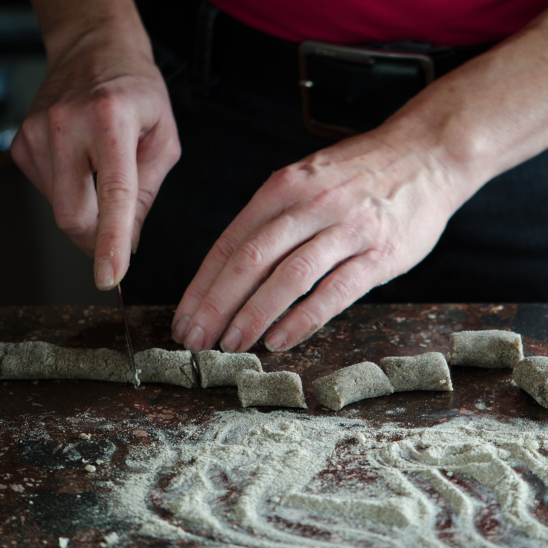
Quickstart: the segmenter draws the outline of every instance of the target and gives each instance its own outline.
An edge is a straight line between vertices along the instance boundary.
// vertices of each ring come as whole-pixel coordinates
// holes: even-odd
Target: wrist
[[[431,154],[439,164],[446,166],[447,180],[455,179],[456,184],[453,193],[458,202],[464,202],[491,179],[540,153],[548,148],[548,105],[545,98],[548,87],[545,53],[547,43],[548,11],[520,32],[434,82],[410,101],[384,124],[391,138],[407,139],[409,146],[420,148]]]
[[[374,138],[406,160],[412,166],[411,170],[417,173],[422,172],[424,176],[417,178],[423,186],[424,195],[432,198],[439,208],[449,217],[457,210],[490,179],[485,169],[474,169],[475,163],[473,152],[467,149],[468,143],[460,140],[458,135],[448,129],[453,123],[450,112],[442,122],[439,110],[435,119],[431,119],[428,112],[418,108],[405,109],[405,107],[373,132]]]
[[[58,59],[75,48],[82,46],[90,48],[98,47],[105,48],[110,44],[118,49],[123,49],[127,48],[137,55],[141,54],[152,59],[152,53],[149,39],[141,21],[133,0],[117,0],[113,2],[109,0],[82,0],[77,3],[65,0],[33,0],[33,4],[38,17],[48,58],[48,65],[55,65]]]

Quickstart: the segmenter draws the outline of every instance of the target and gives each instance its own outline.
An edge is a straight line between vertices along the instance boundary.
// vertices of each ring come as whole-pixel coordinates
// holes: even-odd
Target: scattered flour
[[[104,536],[104,539],[107,545],[108,546],[112,546],[116,545],[119,541],[120,540],[118,534],[115,532],[111,532],[111,533]]]
[[[358,432],[354,434],[355,443],[363,445],[366,443],[366,438],[364,434],[360,432]]]
[[[396,409],[391,409],[386,411],[386,414],[390,415],[395,414],[399,414],[407,412],[405,408],[394,408]]]
[[[366,420],[320,417],[281,411],[266,413],[246,410],[215,413],[206,424],[188,423],[170,438],[160,431],[154,433],[158,442],[130,458],[129,467],[141,472],[129,474],[111,503],[139,528],[139,533],[160,538],[194,540],[204,546],[313,547],[370,545],[442,547],[455,545],[452,539],[467,547],[493,547],[500,544],[492,536],[485,538],[475,526],[488,507],[496,507],[504,546],[541,547],[548,543],[548,527],[532,513],[538,495],[522,475],[532,473],[548,486],[548,458],[537,451],[548,444],[548,425],[519,419],[505,424],[488,417],[458,418],[430,428],[406,429],[390,423],[374,429]],[[443,515],[450,515],[451,525],[441,526]],[[316,531],[312,539],[307,528]]]

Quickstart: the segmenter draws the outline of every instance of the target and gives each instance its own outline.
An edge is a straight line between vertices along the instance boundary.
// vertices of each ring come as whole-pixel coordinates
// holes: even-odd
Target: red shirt
[[[435,45],[467,45],[485,43],[501,39],[519,30],[548,7],[548,0],[211,0],[219,8],[247,25],[277,37],[296,42],[312,39],[342,44],[415,40],[430,42]]]

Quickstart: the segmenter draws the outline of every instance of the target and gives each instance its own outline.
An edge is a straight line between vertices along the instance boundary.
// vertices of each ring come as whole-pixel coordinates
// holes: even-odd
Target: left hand
[[[431,251],[452,214],[490,179],[548,148],[548,75],[544,53],[548,47],[548,9],[525,28],[500,44],[432,83],[374,131],[341,142],[273,174],[221,236],[207,256],[176,311],[172,328],[174,339],[193,351],[211,348],[220,337],[224,351],[246,351],[270,327],[264,342],[271,351],[284,351],[297,344],[374,287],[411,269]],[[294,301],[315,287],[311,293],[282,317]]]
[[[266,337],[266,346],[273,351],[286,350],[299,343],[371,289],[410,269],[427,255],[436,243],[456,206],[445,172],[433,153],[416,147],[388,145],[386,131],[376,131],[343,141],[273,174],[222,235],[209,253],[178,307],[173,324],[173,337],[193,351],[211,348],[222,334],[221,345],[225,351],[245,351],[300,297],[308,292],[321,279],[310,295],[277,321]]]

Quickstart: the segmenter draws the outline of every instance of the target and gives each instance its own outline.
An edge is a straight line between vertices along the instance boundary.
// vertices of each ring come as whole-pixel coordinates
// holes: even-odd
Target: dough
[[[236,375],[240,370],[249,369],[259,372],[263,372],[262,366],[259,359],[256,355],[248,353],[228,353],[212,350],[197,352],[194,357],[199,372],[202,388],[221,386],[237,386]]]
[[[431,352],[415,356],[405,357],[389,357],[381,359],[380,366],[390,381],[396,392],[403,391],[420,390],[449,391],[453,390],[449,369],[444,355],[438,352]]]
[[[538,403],[544,407],[548,407],[548,357],[540,356],[534,356],[523,359],[514,367],[513,376],[517,385],[531,395]]]
[[[348,404],[367,398],[377,397],[392,394],[394,389],[385,373],[375,364],[371,362],[362,362],[342,369],[328,376],[316,380],[312,383],[316,397],[324,406],[337,411]]]
[[[244,369],[237,373],[236,377],[238,389],[238,395],[243,407],[256,406],[274,406],[307,408],[303,392],[301,379],[299,375],[295,373],[286,371],[267,373],[259,372],[248,369]]]
[[[483,331],[464,331],[451,334],[451,350],[449,356],[450,365],[472,366],[490,368],[512,368],[524,357],[522,344],[521,335],[512,332],[499,330],[487,330]]]
[[[132,383],[132,376],[127,354],[108,349],[84,349],[59,347],[45,342],[34,341],[22,343],[0,343],[0,379],[77,379]],[[140,377],[141,381],[173,384],[190,388],[198,384],[192,366],[192,354],[188,351],[168,351],[160,349],[151,349],[135,354],[136,367],[141,370]]]
[[[191,352],[186,350],[180,351],[170,351],[157,348],[153,348],[135,354],[136,367],[141,370],[139,376],[142,382],[156,382],[183,386],[189,388],[198,386],[198,379],[192,361],[192,356]]]

